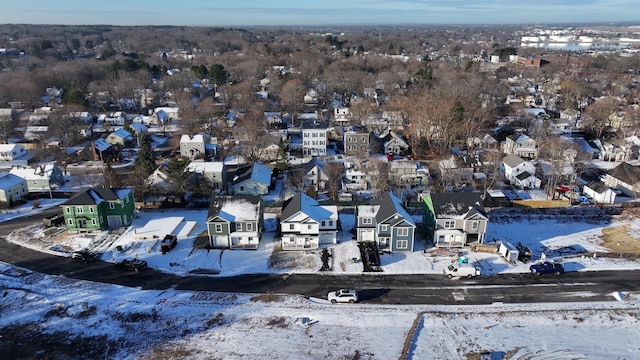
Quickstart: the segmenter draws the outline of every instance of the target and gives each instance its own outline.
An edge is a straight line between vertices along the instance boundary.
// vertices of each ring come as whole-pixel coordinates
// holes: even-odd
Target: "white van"
[[[450,278],[457,277],[457,278],[464,277],[470,278],[476,276],[480,276],[480,268],[468,263],[459,263],[457,262],[450,265],[444,269],[444,274]]]

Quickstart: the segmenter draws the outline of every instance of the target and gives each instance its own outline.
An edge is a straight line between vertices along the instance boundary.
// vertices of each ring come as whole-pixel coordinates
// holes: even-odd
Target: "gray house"
[[[258,163],[251,165],[239,168],[235,173],[231,181],[231,189],[233,190],[233,194],[240,195],[267,195],[269,191],[269,187],[271,183],[272,170],[269,166]]]
[[[357,242],[363,242],[370,241],[376,243],[379,249],[386,250],[392,252],[411,252],[414,248],[415,223],[411,217],[403,207],[400,199],[389,193],[385,193],[379,198],[372,201],[370,205],[360,205],[356,207],[357,231]]]
[[[488,221],[480,194],[476,192],[462,192],[460,193],[431,193],[424,198],[422,203],[424,212],[423,222],[428,232],[433,234],[433,242],[436,247],[462,247],[473,243],[482,244],[486,233]]]
[[[209,245],[214,248],[249,249],[258,249],[262,231],[263,217],[262,199],[258,196],[246,195],[238,195],[236,196],[214,196],[211,200],[206,222],[208,231],[209,241]]]

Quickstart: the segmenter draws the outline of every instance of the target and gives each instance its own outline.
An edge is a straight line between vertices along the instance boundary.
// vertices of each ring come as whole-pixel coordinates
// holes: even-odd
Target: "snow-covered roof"
[[[10,173],[4,172],[5,173],[0,173],[0,189],[1,189],[5,190],[10,188],[25,181],[23,178],[16,175]]]
[[[264,184],[270,184],[271,182],[272,169],[268,166],[258,163],[254,163],[251,175],[251,179]]]
[[[223,171],[224,163],[219,161],[208,162],[202,161],[193,161],[188,164],[187,168],[189,172],[200,173],[200,174],[205,173],[220,173]]]

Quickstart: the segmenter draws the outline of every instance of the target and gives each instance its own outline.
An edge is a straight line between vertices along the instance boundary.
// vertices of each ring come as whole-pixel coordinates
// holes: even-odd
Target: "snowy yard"
[[[52,236],[43,236],[43,226],[38,224],[10,236],[10,241],[61,256],[68,256],[72,251],[86,248],[100,253],[102,260],[112,262],[131,257],[147,260],[151,268],[180,275],[196,272],[228,276],[253,273],[317,273],[322,266],[321,250],[279,252],[279,240],[276,236],[277,219],[274,213],[265,213],[264,232],[258,250],[231,250],[207,249],[194,243],[206,244],[206,210],[171,210],[140,211],[131,226],[119,232],[104,232],[92,234],[69,234],[65,232]],[[499,221],[490,221],[486,241],[505,240],[515,245],[518,241],[533,251],[533,261],[538,260],[544,251],[547,259],[564,262],[566,271],[593,271],[611,269],[640,269],[640,262],[626,257],[612,256],[611,250],[603,245],[603,232],[626,226],[627,237],[640,244],[640,219],[634,216],[613,216],[604,220],[597,218],[549,216],[543,217],[533,215],[517,218],[503,215],[494,217]],[[427,247],[424,240],[417,240],[414,252],[407,253],[381,254],[381,268],[384,274],[438,274],[456,258],[458,251],[449,251]],[[353,274],[364,273],[359,250],[351,232],[355,222],[354,214],[340,214],[342,230],[339,234],[339,243],[327,247],[331,255],[329,274]],[[466,248],[460,250],[469,260],[479,266],[484,274],[528,272],[529,263],[508,263],[496,253],[474,252]],[[160,252],[161,235],[172,232],[179,234],[177,247],[165,255]]]
[[[29,358],[194,359],[482,359],[525,359],[630,359],[640,357],[639,336],[640,302],[635,295],[626,295],[624,301],[550,304],[497,304],[485,306],[443,306],[353,305],[330,305],[326,300],[293,296],[232,294],[205,292],[143,290],[39,274],[0,264],[0,334],[0,351],[4,358]]]

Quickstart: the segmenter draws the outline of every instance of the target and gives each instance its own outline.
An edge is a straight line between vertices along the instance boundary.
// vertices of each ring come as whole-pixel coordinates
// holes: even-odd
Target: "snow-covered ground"
[[[319,250],[311,251],[274,252],[279,243],[276,233],[277,220],[274,213],[265,213],[264,232],[258,250],[220,250],[194,246],[197,237],[203,246],[206,241],[206,210],[171,210],[140,211],[131,226],[119,232],[105,232],[90,234],[44,236],[42,224],[37,224],[9,236],[10,241],[39,250],[62,256],[68,256],[72,251],[86,248],[99,253],[104,261],[115,262],[125,258],[146,259],[152,268],[180,275],[194,272],[214,274],[218,276],[230,276],[252,273],[317,273],[322,265]],[[629,225],[629,235],[639,241],[640,218],[625,216],[615,216],[605,220],[596,219],[591,220],[578,216],[563,218],[558,216],[509,218],[508,212],[501,220],[490,222],[486,240],[506,240],[515,245],[518,241],[532,249],[534,262],[544,253],[547,259],[564,262],[566,271],[592,271],[612,269],[640,269],[640,261],[610,255],[610,250],[602,245],[602,229]],[[416,250],[410,253],[381,254],[381,267],[384,274],[429,274],[442,273],[444,268],[457,258],[459,252],[430,248],[422,239],[416,242]],[[343,213],[339,216],[343,228],[339,235],[339,243],[328,247],[332,255],[329,274],[356,274],[364,272],[359,250],[351,232],[355,221],[354,214]],[[513,264],[507,262],[496,253],[474,252],[467,248],[462,250],[463,255],[480,267],[483,274],[528,272],[529,264],[521,262]],[[160,242],[164,233],[180,234],[177,247],[164,255],[160,251]],[[299,261],[285,261],[285,266],[271,266],[278,256]],[[416,222],[422,219],[416,215]]]
[[[144,290],[38,274],[0,264],[0,352],[3,358],[31,358],[182,359],[518,359],[640,359],[640,329],[637,325],[640,318],[640,302],[634,294],[615,294],[621,301],[568,304],[497,304],[486,306],[458,306],[332,305],[321,299],[292,296],[232,294],[167,290],[161,291]]]
[[[332,305],[321,299],[271,294],[256,295],[166,290],[144,290],[39,274],[0,263],[0,352],[6,358],[228,359],[622,359],[640,359],[640,327],[640,296],[634,293],[612,293],[610,302],[527,304],[496,304],[485,306]],[[275,214],[266,213],[265,231],[259,250],[209,250],[193,247],[198,235],[203,235],[206,210],[141,211],[133,224],[122,232],[44,237],[42,226],[37,225],[11,236],[13,242],[61,256],[68,256],[70,251],[87,247],[100,251],[104,261],[116,261],[124,257],[146,258],[152,268],[179,274],[203,270],[223,276],[251,273],[296,272],[318,272],[321,265],[319,251],[295,252],[291,256],[307,259],[284,268],[268,266],[277,244]],[[628,235],[637,241],[640,220],[633,216],[616,216],[606,220],[556,216],[545,217],[507,215],[489,225],[487,238],[520,242],[532,248],[535,258],[545,251],[549,257],[564,263],[568,271],[603,270],[617,268],[640,268],[640,262],[618,257],[583,255],[595,253],[605,255],[608,250],[602,244],[602,230],[628,224]],[[386,254],[381,257],[383,273],[438,273],[455,258],[454,252],[425,250],[425,242],[419,241],[415,252],[404,254]],[[329,247],[333,255],[331,275],[363,273],[358,251],[350,232],[354,224],[353,214],[341,214],[340,243]],[[475,252],[465,249],[464,255],[481,266],[483,273],[527,272],[528,263],[509,264],[494,254]],[[142,232],[164,223],[182,235],[175,249],[163,256],[159,250],[159,238],[141,238]],[[196,225],[186,236],[182,228],[194,221]],[[0,214],[0,221],[10,217],[18,214]],[[26,205],[21,213],[37,211]],[[174,218],[182,218],[178,226]]]

